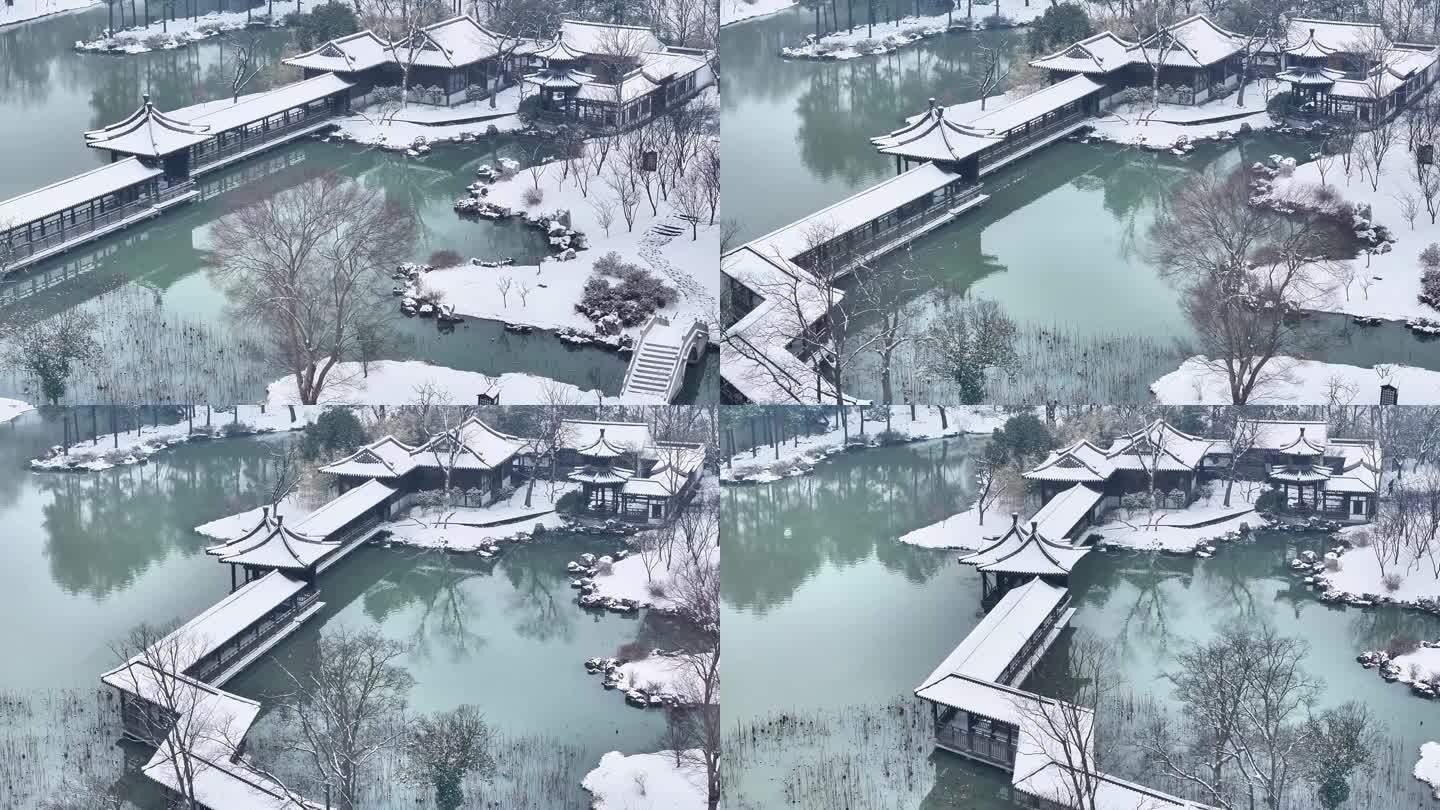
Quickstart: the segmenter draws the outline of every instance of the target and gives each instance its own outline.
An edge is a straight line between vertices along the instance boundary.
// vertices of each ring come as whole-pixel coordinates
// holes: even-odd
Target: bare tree
[[[250,35],[242,40],[231,38],[229,42],[233,56],[233,70],[230,80],[232,103],[238,102],[238,97],[243,89],[265,68],[259,59],[257,51],[260,43],[258,35]]]
[[[633,231],[639,203],[639,186],[632,167],[622,161],[614,162],[603,180],[613,193],[613,199],[619,206],[627,227],[627,232]]]
[[[980,109],[984,112],[989,96],[1005,83],[1011,72],[1003,57],[1011,50],[1010,40],[1003,40],[994,47],[980,46],[979,51],[979,76],[971,81],[977,91],[980,102]]]
[[[366,324],[380,321],[389,304],[376,281],[409,256],[418,229],[414,212],[386,202],[382,191],[329,172],[312,176],[294,188],[240,205],[213,226],[209,259],[215,277],[224,286],[234,319],[256,329],[255,345],[264,361],[293,375],[301,402],[311,405],[319,401],[335,364],[355,355]]]
[[[1323,338],[1298,317],[1301,310],[1317,306],[1334,292],[1334,278],[1324,257],[1332,250],[1328,233],[1318,218],[1302,215],[1279,218],[1250,205],[1250,191],[1243,171],[1221,175],[1207,172],[1188,181],[1170,200],[1150,228],[1151,253],[1162,274],[1181,287],[1183,307],[1195,331],[1192,352],[1207,372],[1225,376],[1233,403],[1242,404],[1289,372],[1283,357],[1305,358],[1321,347]]]
[[[919,340],[924,367],[932,377],[955,384],[960,402],[975,405],[983,400],[985,391],[985,375],[988,370],[1012,371],[1018,368],[1019,358],[1015,349],[1017,326],[995,301],[986,298],[948,305],[933,319]]]
[[[360,633],[341,628],[322,637],[314,670],[300,673],[285,672],[293,690],[281,700],[281,710],[287,719],[285,746],[305,758],[316,777],[335,788],[338,810],[353,810],[358,804],[362,771],[379,753],[406,736],[408,729],[402,715],[414,679],[398,662],[408,651],[407,646],[371,631]]]
[[[709,204],[705,182],[699,173],[691,173],[680,180],[675,190],[676,209],[690,222],[692,229],[692,241],[698,240],[698,224],[706,215]]]
[[[1103,781],[1105,751],[1097,745],[1097,720],[1123,685],[1123,671],[1117,663],[1113,643],[1092,635],[1077,635],[1070,644],[1064,670],[1045,692],[1057,695],[1055,699],[1036,696],[1012,699],[1016,710],[1035,731],[1037,738],[1029,743],[1040,750],[1017,752],[1031,755],[1042,754],[1056,763],[1062,776],[1054,782],[1054,795],[1043,797],[1078,810],[1101,810],[1096,798]]]
[[[547,0],[489,0],[485,22],[487,29],[495,36],[496,62],[502,72],[497,83],[504,84],[516,67],[518,50],[523,45],[548,39],[559,29],[561,22],[560,9],[558,5]],[[498,85],[490,97],[490,108],[496,108],[498,91],[502,89]]]

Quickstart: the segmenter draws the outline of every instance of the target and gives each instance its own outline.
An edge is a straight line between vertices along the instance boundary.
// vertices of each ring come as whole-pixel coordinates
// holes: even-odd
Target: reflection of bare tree
[[[407,607],[418,607],[418,615],[409,636],[415,655],[427,659],[434,651],[432,644],[438,637],[454,660],[463,660],[486,644],[486,638],[477,630],[474,621],[477,612],[465,584],[483,572],[456,566],[452,555],[442,550],[424,550],[411,555],[412,564],[405,567],[398,577],[388,575],[364,595],[366,613],[378,620],[391,611]]]
[[[561,597],[557,595],[558,579],[536,564],[508,565],[506,571],[511,580],[512,592],[508,598],[507,612],[514,616],[516,632],[521,636],[538,641],[570,640],[574,633],[574,611],[561,609]],[[564,595],[568,598],[568,588]]]
[[[1157,563],[1161,561],[1158,555],[1141,552],[1131,557],[1141,565],[1128,569],[1123,578],[1136,589],[1133,601],[1120,620],[1115,635],[1115,641],[1128,655],[1132,650],[1131,632],[1137,635],[1136,641],[1142,640],[1149,643],[1149,647],[1160,650],[1167,649],[1170,638],[1169,617],[1167,611],[1167,595],[1164,588],[1175,572],[1162,569]]]

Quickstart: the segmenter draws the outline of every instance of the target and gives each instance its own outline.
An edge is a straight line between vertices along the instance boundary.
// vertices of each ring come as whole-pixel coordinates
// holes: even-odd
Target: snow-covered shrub
[[[893,430],[886,430],[878,434],[877,439],[881,445],[899,444],[908,440],[906,434]]]
[[[170,37],[166,34],[154,34],[144,39],[144,45],[152,51],[164,49],[170,42]]]
[[[652,580],[646,586],[647,593],[653,598],[658,599],[662,599],[667,596],[667,592],[664,581]]]
[[[814,53],[821,56],[829,55],[841,50],[846,46],[841,43],[836,41],[827,41],[814,46]]]
[[[854,47],[858,52],[865,53],[872,53],[880,44],[874,39],[868,38],[855,43]]]
[[[1183,105],[1189,105],[1194,103],[1194,98],[1195,94],[1193,88],[1188,86],[1177,88],[1176,95],[1176,102]]]
[[[228,437],[247,435],[254,432],[252,426],[245,422],[241,421],[232,421],[225,424],[222,429],[223,434]]]
[[[1339,571],[1341,566],[1340,558],[1336,555],[1331,553],[1326,555],[1324,562],[1325,568],[1330,571]]]
[[[543,189],[532,186],[525,189],[522,196],[524,203],[528,206],[532,206],[539,205],[544,199]]]
[[[1440,268],[1425,270],[1421,276],[1421,293],[1417,296],[1421,302],[1440,310]]]
[[[430,266],[437,268],[450,267],[462,264],[463,259],[456,251],[448,249],[442,249],[431,252],[427,262]]]
[[[1128,87],[1114,94],[1111,98],[1114,105],[1126,105],[1142,103],[1148,101],[1150,97],[1150,88],[1132,87]]]
[[[597,575],[605,575],[607,576],[613,573],[613,562],[606,560],[599,560],[595,566]]]
[[[1419,254],[1419,258],[1422,268],[1428,271],[1440,269],[1440,244],[1435,243],[1431,243]]]
[[[985,18],[984,23],[985,28],[990,29],[1006,29],[1015,27],[1016,23],[1008,17],[998,13]]]
[[[466,100],[472,102],[482,100],[487,97],[488,91],[482,86],[474,84],[469,84],[464,91]]]
[[[1372,538],[1370,532],[1363,529],[1347,535],[1352,545],[1358,548],[1364,548],[1370,546]]]
[[[1397,572],[1391,572],[1383,576],[1382,581],[1387,590],[1393,592],[1398,591],[1403,583],[1403,576]]]

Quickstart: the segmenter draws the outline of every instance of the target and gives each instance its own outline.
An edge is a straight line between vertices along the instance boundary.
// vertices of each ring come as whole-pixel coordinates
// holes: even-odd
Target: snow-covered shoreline
[[[195,18],[179,17],[173,20],[155,21],[146,26],[137,26],[109,33],[88,41],[77,41],[74,46],[77,51],[123,55],[143,54],[159,50],[173,50],[229,32],[252,28],[282,28],[282,23],[270,19],[263,6],[255,6],[250,12],[216,11]]]
[[[1413,774],[1416,779],[1430,785],[1436,799],[1440,801],[1440,742],[1427,742],[1422,745],[1420,751],[1420,758],[1414,767]]]
[[[796,6],[796,0],[720,0],[720,23],[722,27],[749,20],[766,16],[780,12]]]
[[[861,433],[858,409],[847,409],[848,434],[838,428],[822,433],[786,440],[778,450],[772,446],[762,445],[753,453],[747,450],[736,454],[722,468],[720,478],[721,484],[759,484],[807,474],[821,461],[838,453],[881,445],[877,437],[884,429],[884,421],[869,417],[865,418],[865,432]],[[933,406],[916,406],[916,420],[910,420],[910,405],[893,405],[890,429],[897,435],[898,443],[916,442],[937,438],[957,437],[964,434],[989,435],[1012,415],[999,406],[953,406],[944,408],[943,428],[941,408]],[[847,434],[850,443],[843,447]]]
[[[1038,2],[1027,4],[1022,0],[1000,0],[993,4],[973,4],[973,19],[966,19],[964,5],[959,3],[951,13],[917,16],[905,16],[890,22],[862,23],[850,29],[827,33],[817,38],[810,34],[801,45],[780,48],[780,55],[785,58],[846,60],[866,56],[888,54],[910,45],[941,34],[1026,26],[1041,16],[1050,5]],[[991,22],[998,15],[1003,21]]]
[[[330,373],[334,382],[328,382],[320,399],[327,404],[374,405],[407,401],[424,389],[441,392],[455,403],[474,403],[478,394],[506,404],[540,404],[558,398],[579,404],[619,404],[619,398],[540,376],[516,372],[505,373],[497,376],[434,365],[421,360],[401,361],[372,361],[366,374],[359,362],[338,362]],[[274,407],[299,400],[294,376],[287,376],[267,385],[267,399]]]
[[[1240,539],[1257,529],[1269,526],[1269,521],[1253,511],[1253,503],[1265,487],[1257,482],[1236,480],[1231,491],[1230,507],[1224,504],[1224,481],[1215,481],[1209,495],[1201,497],[1184,509],[1162,509],[1151,513],[1133,515],[1127,519],[1116,519],[1084,530],[1085,535],[1099,535],[1097,546],[1112,546],[1147,551],[1208,556],[1214,553],[1213,543]]]
[[[15,399],[0,398],[0,424],[10,423],[25,414],[37,410],[34,406],[27,402]]]
[[[49,16],[92,8],[101,5],[100,0],[16,0],[14,5],[0,5],[0,28]]]
[[[30,461],[31,470],[39,471],[94,472],[121,466],[144,463],[148,458],[164,450],[187,442],[249,436],[258,434],[302,429],[315,420],[324,409],[319,406],[296,405],[292,408],[282,404],[263,408],[256,405],[241,405],[231,409],[213,411],[209,428],[205,424],[203,413],[192,424],[184,420],[178,423],[144,427],[120,434],[102,434],[95,440],[74,445],[62,452],[58,446],[47,456]]]
[[[697,668],[709,667],[711,660],[710,652],[688,657],[683,651],[652,649],[644,657],[633,660],[623,660],[607,657],[591,658],[585,662],[587,673],[594,675],[603,675],[602,684],[607,691],[616,691],[629,705],[639,708],[655,708],[681,706],[700,700],[692,696],[689,684],[695,681]],[[711,702],[718,702],[719,694],[714,694]]]
[[[1440,372],[1397,364],[1381,364],[1371,368],[1278,356],[1269,361],[1278,372],[1283,371],[1272,383],[1251,393],[1249,404],[1318,404],[1331,402],[1332,393],[1341,396],[1343,405],[1379,405],[1381,384],[1389,383],[1396,386],[1409,403],[1440,400]],[[1188,358],[1174,371],[1167,373],[1150,385],[1157,402],[1174,405],[1200,405],[1231,404],[1229,385],[1225,375],[1211,370],[1202,356]]]

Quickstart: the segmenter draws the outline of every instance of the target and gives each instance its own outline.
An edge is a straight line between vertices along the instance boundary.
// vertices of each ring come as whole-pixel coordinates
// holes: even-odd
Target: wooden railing
[[[977,731],[968,733],[963,729],[947,724],[936,728],[936,740],[947,747],[999,766],[1008,770],[1014,767],[1017,745],[1012,741],[1001,740]]]
[[[1024,133],[1018,136],[1006,139],[999,144],[990,148],[981,156],[980,165],[982,170],[1002,160],[1010,155],[1052,135],[1057,131],[1074,125],[1090,116],[1082,109],[1062,117],[1050,123]]]
[[[878,231],[858,239],[844,240],[844,238],[827,243],[827,250],[843,250],[846,254],[842,260],[834,264],[832,273],[836,276],[843,276],[852,270],[855,265],[898,239],[903,235],[919,230],[946,216],[955,208],[979,195],[981,186],[977,183],[947,196],[943,189],[934,193],[936,199],[923,209],[912,212]],[[795,263],[814,271],[818,268],[810,266],[803,255],[795,259]]]
[[[308,113],[299,120],[252,135],[249,130],[238,130],[244,133],[241,140],[196,154],[194,158],[194,168],[199,168],[215,163],[228,157],[280,139],[299,129],[306,128],[333,117],[328,107],[324,112]]]
[[[192,190],[194,183],[188,181],[168,188],[155,196],[144,197],[105,212],[93,218],[78,222],[37,239],[14,244],[10,260],[14,262],[24,261],[37,254],[74,241],[104,228],[142,213],[160,203]]]

